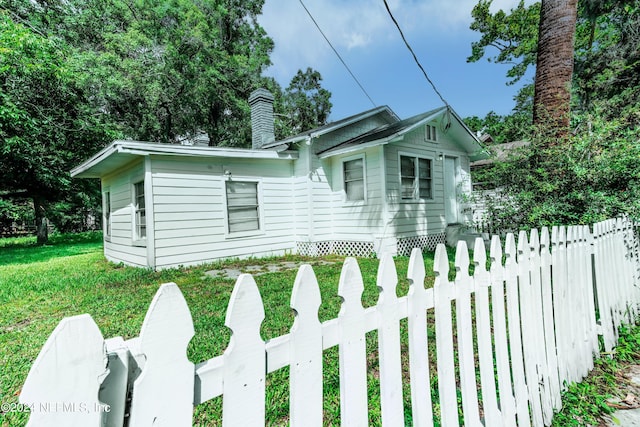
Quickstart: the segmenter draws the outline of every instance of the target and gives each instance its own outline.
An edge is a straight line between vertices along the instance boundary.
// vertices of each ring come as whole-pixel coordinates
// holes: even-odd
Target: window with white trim
[[[344,189],[347,201],[361,201],[365,199],[364,161],[363,157],[346,161],[343,162],[343,169]]]
[[[260,230],[260,220],[258,194],[258,183],[247,181],[226,181],[226,192],[227,210],[228,232],[231,233]]]
[[[135,238],[139,240],[146,238],[146,220],[145,197],[144,180],[133,184],[134,190],[134,197],[133,201],[134,207],[134,224]]]
[[[400,155],[400,173],[401,199],[406,200],[433,199],[432,184],[432,160],[413,156]]]
[[[110,237],[111,233],[111,202],[110,191],[105,191],[103,194],[103,229],[105,237]]]
[[[437,141],[437,130],[436,126],[435,126],[427,124],[425,126],[425,140],[430,141]]]

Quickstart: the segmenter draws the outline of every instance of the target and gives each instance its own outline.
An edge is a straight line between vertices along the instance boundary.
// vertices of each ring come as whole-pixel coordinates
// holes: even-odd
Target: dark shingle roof
[[[379,140],[398,134],[414,126],[424,120],[436,114],[446,107],[442,107],[393,123],[381,126],[363,134],[346,141],[340,144],[322,151],[316,154],[321,154],[333,150],[340,150],[345,148]]]

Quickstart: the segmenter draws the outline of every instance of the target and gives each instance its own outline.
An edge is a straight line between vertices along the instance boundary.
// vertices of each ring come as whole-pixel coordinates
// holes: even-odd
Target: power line
[[[390,17],[394,23],[398,30],[406,46],[412,55],[416,63],[422,72],[424,76],[431,86],[435,92],[446,106],[450,108],[449,104],[443,97],[437,89],[435,85],[429,77],[426,72],[424,68],[419,61],[414,51],[406,39],[400,26],[390,10],[387,0],[383,0],[387,11]]]
[[[307,13],[321,34],[334,52],[362,91],[372,104],[375,108],[377,106],[353,73],[341,56],[334,47],[322,30],[308,9],[305,5],[302,0],[298,0]]]

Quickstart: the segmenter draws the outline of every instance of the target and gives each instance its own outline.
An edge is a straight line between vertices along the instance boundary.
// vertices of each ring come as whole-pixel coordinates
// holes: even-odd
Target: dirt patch
[[[299,262],[287,261],[276,263],[271,263],[263,265],[250,265],[239,268],[230,268],[211,270],[205,272],[205,277],[220,278],[234,280],[238,278],[240,274],[247,273],[256,276],[288,270],[297,269],[304,264],[309,264],[313,266],[318,265],[330,265],[338,263],[336,261],[318,260],[320,261],[308,262]]]
[[[3,328],[4,332],[12,332],[18,330],[20,330],[26,327],[31,324],[31,319],[23,319],[23,320]]]

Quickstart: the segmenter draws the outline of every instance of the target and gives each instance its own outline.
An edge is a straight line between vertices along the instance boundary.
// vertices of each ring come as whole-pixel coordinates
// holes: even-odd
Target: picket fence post
[[[544,425],[543,417],[542,398],[540,388],[540,384],[542,380],[542,373],[538,369],[537,358],[538,348],[538,341],[536,338],[536,331],[540,326],[541,322],[536,317],[536,312],[533,306],[534,302],[532,300],[535,296],[532,288],[530,270],[531,249],[529,245],[526,232],[520,231],[518,238],[518,254],[517,258],[518,268],[518,277],[520,297],[519,304],[521,312],[521,324],[525,372],[529,398],[532,406],[532,414],[533,426],[538,427]]]
[[[521,330],[520,299],[518,281],[518,265],[516,256],[517,252],[515,240],[513,233],[508,233],[506,238],[505,249],[505,282],[507,298],[507,308],[509,339],[511,354],[512,369],[518,426],[522,427],[531,425],[529,413],[529,400],[524,363],[524,358],[522,342],[524,337]]]
[[[357,261],[350,257],[345,260],[339,281],[338,294],[343,300],[338,316],[340,323],[341,340],[339,346],[341,424],[347,426],[368,426],[368,418],[366,345],[364,311],[361,300],[364,287],[362,276]]]
[[[263,426],[265,421],[265,371],[266,361],[265,344],[260,335],[260,327],[265,316],[263,303],[257,286],[251,274],[241,274],[238,278],[232,292],[224,324],[230,329],[232,333],[229,345],[224,353],[223,408],[223,426],[233,427],[238,425],[249,426]]]
[[[561,408],[561,389],[558,368],[558,355],[556,351],[556,336],[555,329],[557,323],[554,318],[554,312],[552,292],[552,280],[551,273],[552,261],[550,249],[550,239],[549,232],[547,227],[543,227],[540,238],[540,255],[541,277],[541,294],[543,311],[542,313],[544,332],[544,346],[546,351],[546,355],[548,374],[548,386],[550,391],[552,406],[555,412]]]
[[[47,426],[64,426],[73,427],[100,426],[106,410],[98,398],[101,383],[107,373],[104,339],[94,320],[87,314],[62,319],[48,338],[30,370],[20,395],[20,402],[28,406],[31,411],[27,427]]]
[[[410,377],[412,412],[414,425],[433,425],[433,415],[429,366],[427,322],[426,310],[434,307],[434,298],[433,289],[424,289],[424,282],[426,273],[421,249],[413,248],[410,258],[407,276],[410,282],[408,296],[408,330]]]
[[[381,400],[381,420],[383,425],[393,425],[404,419],[401,355],[400,346],[400,331],[398,298],[396,294],[397,274],[392,256],[388,253],[382,255],[379,266],[377,277],[377,284],[379,295],[377,306],[379,317],[378,335]]]
[[[465,241],[458,241],[455,256],[455,266],[456,270],[455,283],[455,297],[457,332],[458,354],[460,373],[460,385],[465,426],[482,426],[479,415],[477,386],[475,372],[475,362],[472,331],[471,294],[474,290],[474,284],[469,274],[469,258],[468,249]]]
[[[494,356],[492,346],[491,319],[489,297],[490,276],[486,268],[486,252],[483,238],[476,238],[473,252],[474,268],[474,276],[476,321],[477,345],[482,395],[482,405],[484,412],[484,425],[498,425],[502,424],[502,416],[498,407],[494,366]]]
[[[294,311],[294,323],[291,329],[290,354],[290,403],[291,425],[298,426],[322,426],[323,412],[322,402],[323,396],[323,390],[322,375],[323,371],[322,360],[323,349],[322,342],[322,326],[318,318],[318,311],[321,304],[320,292],[316,277],[310,265],[302,265],[297,274],[294,284],[291,299],[291,307]]]
[[[492,236],[490,251],[491,264],[489,273],[491,285],[491,297],[493,313],[493,321],[495,345],[496,363],[498,378],[498,385],[500,400],[500,407],[502,418],[502,425],[509,427],[516,426],[516,411],[508,349],[506,316],[505,303],[505,272],[502,263],[502,247],[498,236]]]
[[[454,365],[453,330],[451,303],[455,296],[455,290],[452,283],[448,280],[449,264],[445,244],[437,244],[434,260],[434,272],[435,276],[434,287],[434,309],[436,333],[436,349],[437,355],[436,359],[438,378],[438,388],[440,400],[441,424],[445,427],[459,426],[456,384]]]

